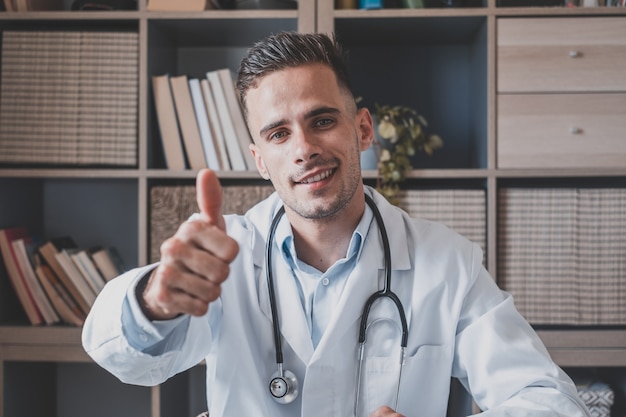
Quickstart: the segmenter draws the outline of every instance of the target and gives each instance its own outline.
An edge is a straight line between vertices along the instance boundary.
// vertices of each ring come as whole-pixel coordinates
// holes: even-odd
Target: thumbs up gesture
[[[239,249],[238,243],[227,234],[222,211],[222,190],[216,174],[210,170],[202,170],[197,174],[196,187],[197,201],[200,212],[199,218],[183,223],[173,237],[166,240],[161,246],[161,260],[158,266],[152,273],[145,286],[139,286],[137,295],[141,308],[150,320],[163,320],[173,318],[180,314],[188,314],[196,316],[205,315],[211,302],[218,298],[221,292],[221,285],[228,277],[230,270],[229,265],[237,256]]]

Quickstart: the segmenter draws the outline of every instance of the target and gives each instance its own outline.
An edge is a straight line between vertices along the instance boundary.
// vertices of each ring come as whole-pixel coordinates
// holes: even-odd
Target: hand
[[[387,406],[382,406],[373,412],[370,416],[371,417],[404,417],[404,416],[398,413],[397,413],[389,407]]]
[[[181,314],[201,316],[207,312],[209,304],[218,298],[221,292],[221,285],[230,273],[229,265],[237,256],[239,249],[237,242],[226,234],[225,222],[221,211],[222,203],[222,190],[216,174],[210,170],[203,170],[198,173],[196,183],[197,202],[200,210],[200,219],[184,222],[175,234],[161,245],[161,261],[150,277],[144,289],[138,296],[143,311],[150,320],[163,320],[173,318]]]

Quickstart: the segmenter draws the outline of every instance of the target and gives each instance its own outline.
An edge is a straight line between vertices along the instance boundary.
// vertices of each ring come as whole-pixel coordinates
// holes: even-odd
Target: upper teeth
[[[331,175],[332,170],[328,170],[326,171],[309,178],[302,181],[302,183],[310,183],[320,181],[326,178]]]

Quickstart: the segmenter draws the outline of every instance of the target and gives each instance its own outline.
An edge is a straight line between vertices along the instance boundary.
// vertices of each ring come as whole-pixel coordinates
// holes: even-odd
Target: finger
[[[170,318],[181,313],[197,316],[206,313],[209,304],[220,296],[222,290],[220,285],[200,277],[193,273],[184,271],[170,265],[162,264],[157,270],[153,285],[147,288],[144,298],[156,318],[165,317]]]
[[[404,417],[400,414],[395,412],[394,410],[387,406],[381,406],[370,415],[370,417]]]
[[[195,272],[200,275],[204,275],[208,267],[213,267],[210,262],[213,256],[224,262],[229,263],[233,261],[237,255],[239,250],[239,246],[235,240],[227,235],[225,231],[216,226],[203,221],[190,221],[182,224],[174,237],[164,240],[160,248],[161,261],[180,262],[188,269]]]
[[[215,225],[225,232],[225,224],[222,212],[222,189],[218,178],[214,171],[207,169],[199,170],[196,180],[196,192],[197,202],[201,215],[210,223]]]

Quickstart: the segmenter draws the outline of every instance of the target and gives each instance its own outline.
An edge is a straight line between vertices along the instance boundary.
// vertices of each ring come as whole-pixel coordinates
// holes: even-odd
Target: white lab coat
[[[285,405],[275,403],[268,391],[270,376],[277,371],[264,263],[265,241],[270,222],[281,202],[274,194],[243,216],[226,216],[228,233],[240,243],[240,251],[223,286],[220,300],[211,305],[205,317],[184,319],[174,333],[179,337],[164,344],[165,351],[155,355],[139,352],[128,343],[125,332],[155,332],[148,323],[137,329],[125,329],[121,319],[125,296],[132,293],[134,284],[150,267],[133,270],[111,281],[99,296],[85,324],[83,335],[84,348],[93,359],[125,382],[143,385],[158,384],[205,359],[207,367],[207,399],[211,417],[304,416],[347,417],[353,415],[357,368],[357,337],[359,321],[365,300],[382,286],[384,260],[378,228],[373,219],[359,262],[347,281],[335,314],[317,348],[313,347],[295,282],[279,251],[275,247],[274,270],[285,368],[297,374],[301,393],[293,404]],[[552,361],[539,339],[515,309],[511,297],[499,290],[482,265],[482,254],[478,247],[439,224],[413,219],[389,204],[376,192],[367,188],[377,204],[388,229],[393,267],[392,287],[403,303],[409,327],[408,343],[397,411],[408,417],[445,417],[451,377],[456,377],[468,388],[486,416],[588,416],[570,379]],[[400,350],[397,314],[390,302],[380,302],[372,309],[361,389],[359,415],[366,416],[381,405],[393,405],[398,378]]]

